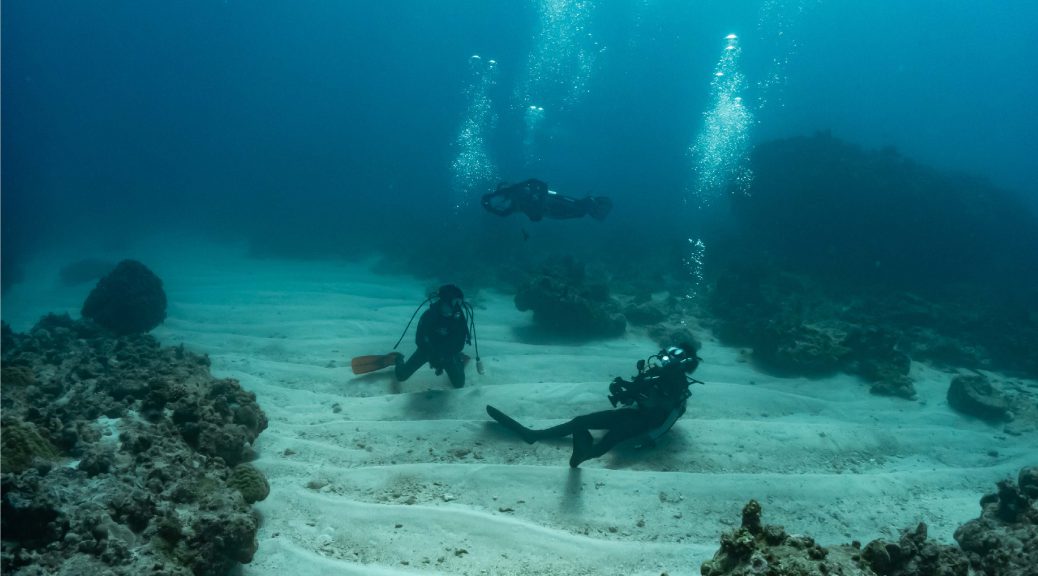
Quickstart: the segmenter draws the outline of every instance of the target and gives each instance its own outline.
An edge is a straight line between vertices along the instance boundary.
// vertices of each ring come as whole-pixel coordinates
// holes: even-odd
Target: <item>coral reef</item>
[[[837,304],[837,299],[806,279],[774,271],[766,267],[734,266],[719,277],[707,303],[715,332],[727,344],[752,347],[754,359],[766,370],[785,376],[820,377],[840,371],[858,375],[870,383],[872,393],[913,398],[916,392],[909,376],[911,360],[900,348],[902,337],[895,329],[885,325],[874,325],[859,316],[856,308]]]
[[[749,194],[732,197],[736,225],[710,245],[723,247],[710,253],[712,287],[707,301],[717,335],[728,344],[751,347],[760,366],[782,374],[810,376],[839,370],[862,376],[877,394],[914,397],[909,370],[912,361],[925,361],[941,367],[980,369],[1038,378],[1038,356],[1032,352],[1038,337],[1038,315],[1033,304],[1038,295],[1038,220],[1018,197],[976,179],[942,173],[914,164],[891,150],[865,151],[823,133],[809,138],[794,138],[758,144],[750,161],[755,178]]]
[[[667,313],[662,306],[657,303],[651,302],[641,302],[628,305],[624,308],[623,313],[625,317],[632,325],[641,326],[647,326],[662,323],[667,317]]]
[[[842,358],[843,367],[847,372],[859,375],[872,384],[871,391],[876,394],[909,398],[915,398],[915,390],[909,375],[911,360],[908,355],[899,349],[900,336],[889,328],[856,325],[851,327],[841,343],[848,353]]]
[[[953,546],[939,544],[927,538],[927,526],[921,522],[914,530],[903,530],[899,542],[891,542],[881,539],[875,540],[867,544],[862,552],[862,556],[875,573],[882,576],[967,576],[969,572],[969,562],[964,552]]]
[[[766,265],[742,264],[730,266],[718,277],[705,303],[707,314],[700,317],[725,344],[752,348],[753,358],[763,369],[784,376],[819,376],[839,371],[857,375],[870,383],[872,393],[912,398],[916,395],[909,371],[914,360],[949,369],[1003,370],[1038,377],[1038,356],[1018,345],[1011,354],[997,347],[997,341],[988,337],[993,333],[1012,334],[1022,340],[1038,341],[1038,324],[1031,326],[1026,315],[1014,323],[1004,323],[977,300],[970,305],[956,301],[925,300],[907,293],[861,291],[828,285],[802,276],[795,276]],[[995,409],[993,418],[1004,419],[1003,410]]]
[[[756,358],[771,369],[781,373],[814,376],[826,375],[837,371],[849,350],[842,345],[839,338],[824,327],[792,322],[780,318],[767,323],[763,328],[754,347]]]
[[[1020,471],[1017,484],[1007,479],[998,483],[998,492],[983,497],[980,502],[982,509],[981,516],[968,522],[955,531],[955,539],[968,556],[970,564],[976,573],[991,576],[1033,576],[1038,566],[1038,467],[1032,466]]]
[[[515,298],[515,305],[519,311],[532,311],[534,323],[547,332],[566,336],[586,338],[604,338],[620,336],[626,329],[627,321],[620,312],[620,304],[610,296],[608,285],[603,281],[592,281],[588,279],[584,266],[569,257],[552,262],[542,268],[541,272],[530,279],[518,288]]]
[[[212,378],[208,358],[177,348],[162,348],[153,337],[142,334],[115,336],[90,321],[75,321],[67,315],[48,315],[26,334],[15,334],[5,326],[2,365],[4,375],[3,468],[0,483],[2,546],[0,566],[5,574],[149,574],[222,576],[238,563],[249,561],[254,553],[258,519],[249,505],[268,489],[259,470],[244,464],[258,435],[266,426],[266,418],[253,396],[232,380]]]
[[[841,574],[870,574],[859,550],[852,546],[822,547],[809,536],[788,534],[782,526],[761,524],[761,505],[752,499],[742,510],[742,526],[731,532],[725,532],[721,537],[721,547],[714,557],[703,564],[700,569],[702,576],[735,576]]]
[[[896,543],[879,538],[862,547],[859,542],[823,547],[806,535],[789,535],[782,526],[761,524],[761,505],[753,499],[743,507],[741,528],[721,534],[719,551],[699,568],[703,576],[788,576],[829,575],[890,576],[968,576],[972,574],[991,576],[1033,576],[1038,565],[1038,467],[1027,467],[1020,471],[1018,484],[1009,479],[998,483],[998,492],[982,497],[982,516],[965,524],[954,533],[959,546],[941,544],[928,538],[926,525],[921,523],[914,528],[903,530]]]
[[[141,263],[133,260],[124,260],[117,265],[114,270],[102,277],[95,288],[91,291],[83,305],[81,313],[84,318],[89,318],[108,330],[121,335],[146,333],[163,322],[166,316],[167,299],[160,279],[149,269]]]

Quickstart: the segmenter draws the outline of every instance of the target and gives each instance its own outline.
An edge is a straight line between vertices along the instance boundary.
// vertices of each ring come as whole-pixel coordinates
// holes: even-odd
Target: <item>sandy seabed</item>
[[[739,353],[702,332],[701,364],[687,413],[654,449],[623,447],[576,470],[568,468],[569,439],[527,445],[489,420],[484,405],[493,404],[531,427],[547,427],[579,414],[609,408],[606,386],[614,376],[632,376],[635,361],[657,351],[651,339],[633,328],[624,338],[583,344],[530,342],[529,315],[516,310],[510,294],[483,291],[468,295],[474,307],[485,376],[469,367],[467,387],[456,390],[426,367],[401,384],[387,370],[355,378],[348,367],[351,356],[388,352],[433,281],[372,273],[370,263],[249,259],[242,250],[185,240],[114,256],[138,258],[163,279],[169,300],[168,320],[153,333],[165,345],[180,345],[210,356],[214,376],[235,378],[255,394],[271,423],[257,441],[255,465],[269,477],[272,494],[257,506],[263,518],[258,551],[244,575],[522,574],[691,575],[717,550],[720,533],[738,526],[741,507],[752,497],[762,502],[765,522],[814,537],[823,545],[897,537],[900,530],[925,521],[931,537],[951,544],[954,528],[979,515],[979,498],[1001,480],[1038,461],[1035,437],[1013,435],[950,410],[945,396],[952,374],[914,365],[917,401],[869,395],[867,385],[849,375],[815,380],[775,378],[756,371]],[[58,286],[59,267],[78,256],[40,257],[3,299],[3,318],[17,331],[27,330],[46,312],[77,313],[92,285]],[[399,350],[413,352],[413,325]]]

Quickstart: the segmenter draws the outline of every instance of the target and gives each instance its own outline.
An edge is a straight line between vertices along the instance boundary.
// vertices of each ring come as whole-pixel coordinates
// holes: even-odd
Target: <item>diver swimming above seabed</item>
[[[580,218],[588,216],[600,221],[604,219],[612,209],[612,201],[608,197],[590,196],[579,198],[562,195],[548,188],[547,183],[537,179],[529,179],[514,185],[499,184],[495,191],[482,196],[482,205],[485,210],[499,216],[508,216],[517,212],[523,213],[532,221],[539,221],[544,218],[560,220]]]

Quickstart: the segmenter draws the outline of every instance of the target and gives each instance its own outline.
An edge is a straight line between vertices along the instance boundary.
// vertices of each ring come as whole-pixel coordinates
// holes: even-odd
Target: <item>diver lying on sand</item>
[[[678,347],[669,347],[637,364],[638,374],[629,381],[618,377],[609,385],[609,399],[614,408],[620,403],[624,407],[578,416],[567,422],[544,430],[536,430],[527,428],[489,404],[485,410],[493,418],[531,444],[539,440],[572,435],[574,444],[569,466],[576,468],[586,460],[601,456],[623,441],[637,439],[650,445],[671,428],[678,418],[685,412],[687,400],[691,394],[688,388],[693,383],[702,383],[690,377],[700,361],[689,344],[683,344]],[[607,430],[597,444],[589,430]]]
[[[589,216],[597,220],[603,220],[612,209],[612,201],[606,197],[587,196],[581,199],[561,195],[549,189],[545,182],[535,179],[529,179],[514,185],[499,184],[495,191],[482,196],[482,205],[487,211],[499,216],[508,216],[516,212],[522,212],[532,221],[539,221],[544,218],[553,219],[571,219]]]

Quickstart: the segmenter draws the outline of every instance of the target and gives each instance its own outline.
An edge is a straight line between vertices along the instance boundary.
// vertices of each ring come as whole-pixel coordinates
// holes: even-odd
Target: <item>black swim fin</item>
[[[495,420],[502,425],[516,433],[528,444],[532,444],[537,441],[536,431],[527,428],[521,424],[492,406],[486,405],[486,412]]]
[[[614,207],[611,199],[607,197],[596,197],[588,196],[585,201],[588,203],[587,213],[594,219],[600,221],[604,220]]]
[[[587,460],[591,457],[591,453],[594,440],[592,434],[587,430],[578,430],[573,433],[573,449],[569,463],[571,468],[578,468],[581,463]]]

